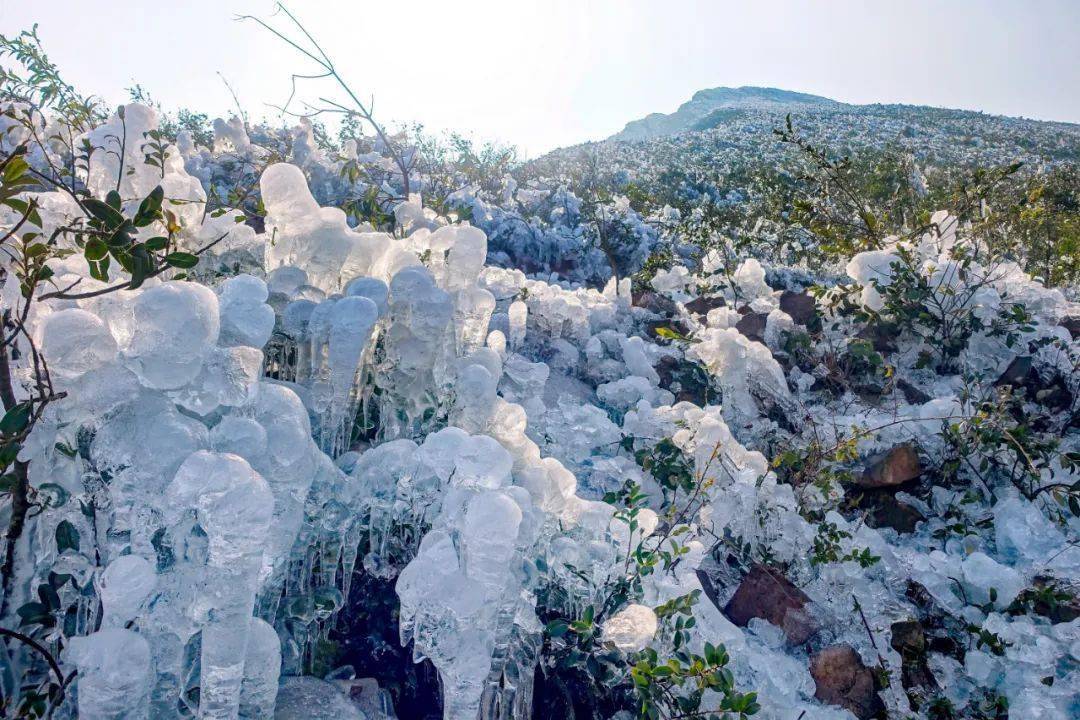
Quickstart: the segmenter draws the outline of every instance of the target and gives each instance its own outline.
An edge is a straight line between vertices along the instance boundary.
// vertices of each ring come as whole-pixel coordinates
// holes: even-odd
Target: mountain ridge
[[[974,110],[905,103],[872,103],[862,104],[848,103],[817,95],[771,87],[755,86],[721,87],[698,90],[672,113],[651,113],[642,118],[629,121],[622,130],[606,139],[616,141],[634,141],[649,140],[695,130],[706,130],[726,121],[740,116],[743,111],[806,112],[859,112],[879,110],[903,110],[924,109],[928,111],[947,112],[996,117],[1062,126],[1074,126],[1078,124],[1064,121],[1017,118]]]

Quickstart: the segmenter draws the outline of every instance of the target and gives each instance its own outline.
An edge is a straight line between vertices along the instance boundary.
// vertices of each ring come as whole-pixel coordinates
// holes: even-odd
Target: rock
[[[1009,365],[994,384],[999,387],[1011,387],[1017,390],[1024,389],[1028,399],[1033,400],[1053,410],[1063,410],[1072,406],[1073,394],[1068,388],[1065,381],[1059,374],[1055,373],[1046,381],[1033,366],[1033,358],[1029,356],[1017,356]]]
[[[1059,325],[1067,329],[1074,340],[1080,337],[1080,316],[1067,316],[1060,321]]]
[[[1005,370],[995,383],[996,386],[1023,386],[1032,371],[1033,365],[1032,357],[1028,356],[1018,356],[1012,360]]]
[[[669,316],[677,312],[677,307],[673,301],[664,296],[652,291],[644,291],[636,294],[632,294],[633,305],[640,307],[665,317]]]
[[[1073,402],[1073,394],[1065,385],[1061,378],[1057,377],[1049,386],[1035,389],[1034,394],[1034,399],[1041,404],[1052,410],[1059,411],[1067,409],[1071,407]]]
[[[926,640],[920,623],[916,620],[907,620],[893,623],[891,627],[891,647],[902,655],[917,654],[925,654]]]
[[[380,688],[378,681],[374,678],[360,678],[346,681],[336,681],[339,688],[344,692],[355,707],[363,713],[366,720],[391,720],[396,718],[391,695],[387,690]]]
[[[333,683],[314,677],[283,677],[278,694],[274,716],[276,720],[364,720],[364,716]]]
[[[876,351],[881,352],[895,352],[898,348],[896,341],[898,330],[894,324],[883,322],[871,322],[861,329],[856,335],[857,338],[869,340]]]
[[[922,405],[932,400],[932,397],[904,379],[899,379],[896,384],[897,389],[899,389],[908,403],[912,405]]]
[[[789,315],[795,323],[805,326],[809,326],[814,323],[817,318],[817,310],[816,299],[808,293],[801,293],[785,290],[781,295],[779,305],[781,310]]]
[[[891,627],[891,647],[901,655],[902,661],[902,686],[906,689],[914,687],[924,687],[937,688],[937,683],[927,664],[927,640],[921,624],[915,620],[907,620],[893,623]]]
[[[707,315],[709,311],[727,305],[724,297],[719,295],[713,296],[705,296],[703,295],[689,302],[684,305],[687,311],[693,314],[702,316]]]
[[[865,666],[857,652],[850,645],[834,645],[824,649],[810,658],[810,672],[816,684],[815,697],[822,702],[847,709],[861,720],[882,717],[884,713],[884,706],[876,691],[873,671]]]
[[[754,618],[762,618],[783,630],[790,644],[797,645],[804,643],[817,632],[818,625],[806,608],[811,599],[781,574],[757,564],[743,579],[735,593],[724,609],[724,613],[734,624],[744,627]]]
[[[871,456],[868,460],[863,474],[856,479],[856,484],[863,487],[874,488],[893,487],[918,478],[921,473],[921,465],[918,454],[912,445],[905,443],[894,447],[888,451]]]
[[[868,524],[875,528],[889,527],[900,533],[911,533],[915,531],[918,523],[926,519],[919,510],[909,504],[899,501],[892,495],[886,492],[868,516]]]
[[[744,314],[736,324],[736,329],[746,337],[753,341],[764,343],[764,334],[768,315],[764,313],[757,313],[752,311]]]
[[[261,234],[265,233],[265,219],[263,216],[255,215],[245,215],[244,223],[255,230],[256,234]]]
[[[710,375],[698,364],[671,356],[662,356],[657,363],[655,369],[659,377],[659,386],[673,393],[676,397],[677,402],[687,401],[703,407],[716,400],[717,392],[712,388]]]
[[[1019,599],[1030,603],[1033,613],[1048,618],[1052,624],[1068,623],[1080,617],[1080,598],[1066,591],[1061,590],[1053,578],[1039,576],[1034,579],[1033,588],[1022,593]]]

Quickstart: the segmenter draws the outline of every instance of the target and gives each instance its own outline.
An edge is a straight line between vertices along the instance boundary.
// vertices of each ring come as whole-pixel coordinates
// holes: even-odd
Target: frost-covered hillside
[[[687,102],[683,104],[672,114],[653,113],[641,119],[629,122],[624,129],[611,138],[615,140],[645,140],[690,130],[704,129],[727,118],[736,117],[739,111],[765,109],[782,112],[796,112],[822,108],[837,109],[849,106],[823,97],[772,88],[751,87],[729,88],[720,87],[699,91]]]
[[[967,125],[973,144],[959,149],[946,121],[920,124],[924,153],[895,164],[844,162],[823,147],[846,137],[873,159],[882,125],[857,114],[808,112],[797,126],[746,107],[757,134],[727,126],[657,140],[565,150],[524,166],[468,146],[451,151],[426,138],[350,126],[335,143],[309,117],[284,126],[166,114],[139,102],[104,111],[64,84],[27,35],[14,40],[28,71],[6,78],[0,120],[0,341],[0,521],[4,530],[0,619],[0,716],[68,718],[594,719],[1075,718],[1080,712],[1080,314],[1075,298],[1075,128],[1060,126],[1032,138]],[[1006,167],[1028,154],[1039,168]]]
[[[794,114],[804,122],[832,126],[841,131],[835,139],[856,145],[897,140],[905,143],[919,155],[926,156],[933,150],[924,146],[927,139],[954,153],[983,151],[987,148],[1014,152],[1036,150],[1035,154],[1053,158],[1077,160],[1076,142],[1080,127],[1072,123],[1049,122],[990,115],[977,112],[923,106],[882,104],[857,105],[839,102],[823,97],[773,88],[748,87],[732,88],[720,87],[700,91],[671,114],[654,113],[629,123],[609,140],[633,142],[655,140],[689,132],[714,131],[728,142],[740,134],[752,134],[764,123],[767,131],[781,124],[785,115]]]

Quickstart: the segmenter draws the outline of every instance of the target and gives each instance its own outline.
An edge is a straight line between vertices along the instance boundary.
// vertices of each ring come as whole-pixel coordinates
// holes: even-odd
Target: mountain
[[[635,141],[652,140],[691,131],[705,131],[755,118],[782,118],[788,113],[798,117],[813,117],[876,122],[882,119],[902,119],[912,125],[928,125],[930,129],[941,123],[975,124],[1035,128],[1074,135],[1080,126],[1072,123],[1032,120],[991,115],[977,111],[948,109],[926,106],[894,104],[850,104],[815,95],[774,88],[744,86],[737,88],[722,87],[700,90],[671,114],[654,113],[627,123],[623,130],[607,139],[618,141]],[[1068,154],[1074,154],[1074,144]]]
[[[737,88],[722,87],[700,90],[688,101],[671,114],[653,113],[641,119],[629,122],[622,131],[612,136],[611,140],[644,140],[691,130],[707,129],[728,118],[740,115],[739,111],[753,109],[765,109],[785,112],[812,109],[839,109],[851,106],[824,97],[774,88],[745,86]]]

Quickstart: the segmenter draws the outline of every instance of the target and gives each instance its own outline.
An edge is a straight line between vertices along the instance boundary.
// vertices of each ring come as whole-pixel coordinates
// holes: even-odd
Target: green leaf
[[[143,244],[133,246],[131,250],[132,270],[131,268],[132,280],[129,287],[131,289],[138,288],[155,269],[155,263],[153,258]]]
[[[38,596],[42,604],[51,610],[56,610],[60,608],[60,599],[56,590],[51,584],[43,583],[38,586]]]
[[[18,608],[17,613],[21,620],[20,625],[38,624],[51,626],[55,622],[45,605],[39,602],[29,602]]]
[[[31,405],[28,401],[16,405],[7,412],[0,421],[0,433],[7,435],[16,435],[22,432],[26,428],[30,419]]]
[[[26,216],[29,221],[41,229],[43,223],[37,210],[30,202],[16,198],[10,198],[3,201],[3,203],[22,215]]]
[[[82,203],[83,207],[95,218],[104,223],[110,229],[114,229],[120,226],[124,221],[123,215],[116,209],[110,205],[93,198],[83,198]]]
[[[158,251],[166,249],[168,245],[168,238],[159,236],[148,239],[144,244],[147,249],[151,251]]]
[[[84,253],[87,260],[96,262],[101,260],[108,255],[109,249],[105,242],[100,239],[95,237],[90,239],[86,244],[84,248]]]
[[[118,248],[123,249],[129,247],[133,241],[134,226],[129,221],[124,220],[113,232],[106,242],[110,248]]]
[[[13,155],[7,162],[4,167],[3,180],[5,184],[13,183],[22,177],[23,174],[29,169],[29,165],[22,155]]]
[[[150,224],[158,218],[164,195],[163,188],[159,185],[142,201],[133,221],[136,227],[143,227]]]
[[[565,635],[569,629],[568,623],[562,619],[557,619],[550,622],[546,625],[546,631],[549,636],[555,638]]]
[[[71,522],[67,520],[63,520],[57,527],[55,533],[58,553],[62,553],[68,550],[80,551],[80,536],[78,531]]]
[[[106,256],[101,260],[96,262],[92,261],[89,264],[91,277],[102,282],[108,282],[109,278],[109,268],[111,261],[110,257]]]
[[[176,252],[166,255],[164,259],[167,264],[173,267],[184,269],[194,268],[197,265],[199,258],[194,254],[183,252]]]

